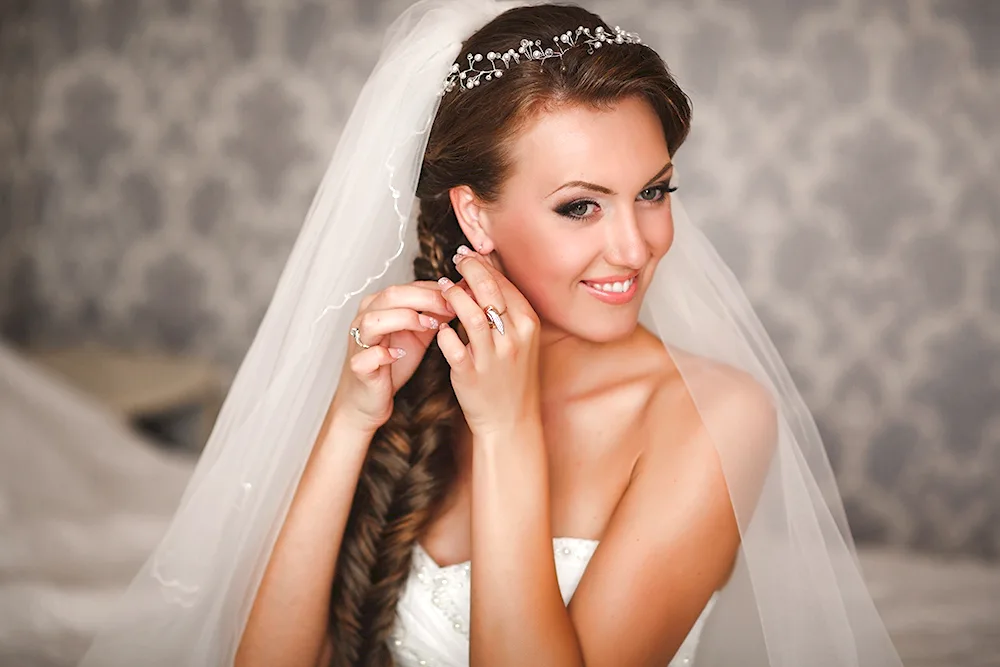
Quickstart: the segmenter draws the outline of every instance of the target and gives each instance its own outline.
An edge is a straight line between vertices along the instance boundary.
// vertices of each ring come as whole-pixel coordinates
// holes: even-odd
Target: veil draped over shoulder
[[[215,666],[231,663],[274,544],[326,412],[350,341],[347,333],[362,295],[412,279],[412,261],[416,253],[415,192],[424,148],[445,79],[466,37],[513,4],[482,0],[422,0],[407,10],[389,29],[379,61],[360,94],[285,267],[263,321],[236,376],[208,442],[165,537],[131,584],[118,613],[84,658],[83,667],[145,666]],[[643,305],[641,321],[663,341],[681,373],[717,447],[743,540],[732,578],[720,592],[702,630],[697,665],[856,667],[901,665],[865,585],[832,471],[814,422],[776,350],[732,274],[674,198],[675,241],[660,263]],[[746,372],[771,393],[778,415],[778,438],[766,471],[746,464],[747,448],[705,406],[715,386],[698,357],[716,360]]]

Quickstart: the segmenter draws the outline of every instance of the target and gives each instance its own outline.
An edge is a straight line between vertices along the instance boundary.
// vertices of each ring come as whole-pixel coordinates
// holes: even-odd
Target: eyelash
[[[597,202],[589,199],[578,199],[559,206],[555,211],[560,215],[575,220],[584,220],[594,214],[580,215],[575,215],[571,213],[574,208],[581,205],[597,205]],[[639,199],[638,201],[654,204],[658,204],[666,199],[666,195],[677,190],[677,186],[670,186],[669,181],[651,186],[643,190],[640,194],[644,193],[651,190],[659,190],[662,195],[655,199]]]

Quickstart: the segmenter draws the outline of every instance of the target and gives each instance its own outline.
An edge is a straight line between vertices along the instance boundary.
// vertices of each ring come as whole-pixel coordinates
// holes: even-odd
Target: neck
[[[541,325],[539,353],[540,392],[544,403],[557,402],[593,389],[594,385],[613,375],[613,369],[609,367],[615,365],[613,352],[628,344],[638,329],[625,338],[607,342],[595,342],[582,338],[543,321]]]

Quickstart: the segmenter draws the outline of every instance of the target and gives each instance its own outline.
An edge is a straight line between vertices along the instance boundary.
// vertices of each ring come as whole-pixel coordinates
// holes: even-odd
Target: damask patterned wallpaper
[[[694,133],[677,158],[686,207],[704,226],[742,281],[815,413],[840,481],[857,537],[1000,558],[1000,74],[1000,1],[971,0],[584,0],[612,23],[637,32],[660,51],[694,99]],[[212,357],[234,369],[250,341],[355,96],[377,56],[383,30],[406,4],[406,0],[160,0],[9,0],[0,6],[0,304],[6,334],[25,343],[54,343],[93,338],[128,346],[157,346]]]

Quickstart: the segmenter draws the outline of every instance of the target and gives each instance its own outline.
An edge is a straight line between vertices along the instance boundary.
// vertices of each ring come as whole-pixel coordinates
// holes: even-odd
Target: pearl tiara
[[[581,25],[575,31],[571,30],[552,38],[555,47],[543,47],[540,40],[521,39],[518,49],[510,49],[504,53],[491,51],[486,54],[466,54],[468,67],[462,70],[458,63],[453,64],[449,73],[444,82],[442,93],[448,93],[454,89],[467,90],[479,86],[483,79],[489,81],[495,77],[500,78],[507,69],[523,60],[542,62],[550,58],[561,58],[566,51],[578,45],[586,45],[588,54],[592,54],[604,44],[640,44],[641,40],[638,34],[621,30],[617,25],[614,29],[614,34],[609,33],[601,25],[592,30]],[[481,63],[485,59],[489,62],[483,64],[484,69],[477,68],[477,63]]]

